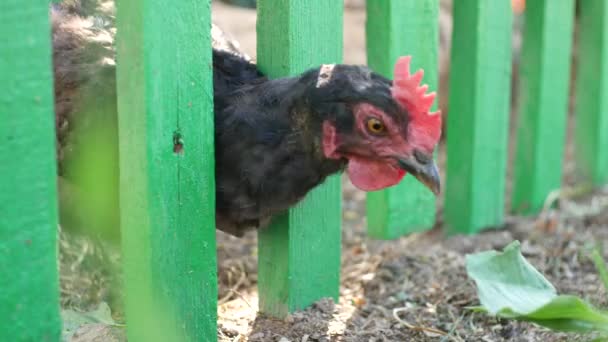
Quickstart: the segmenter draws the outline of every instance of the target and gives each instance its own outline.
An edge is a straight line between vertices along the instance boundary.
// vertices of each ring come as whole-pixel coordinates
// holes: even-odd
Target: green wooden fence
[[[525,38],[521,59],[520,74],[520,119],[518,124],[516,157],[514,167],[513,210],[522,213],[534,213],[541,209],[548,193],[561,186],[562,168],[567,118],[571,49],[573,32],[574,0],[538,0],[529,2],[525,19]]]
[[[575,153],[579,169],[596,185],[608,183],[608,26],[608,3],[602,0],[586,0],[580,2],[578,61],[576,66],[577,76],[575,88],[577,97],[576,108]]]
[[[216,333],[216,315],[217,289],[214,214],[215,209],[213,140],[213,100],[210,40],[210,5],[207,1],[183,0],[168,2],[142,0],[119,0],[117,4],[117,30],[121,32],[117,38],[117,82],[119,127],[121,228],[123,244],[126,317],[129,323],[128,336],[130,341],[161,341],[178,340],[201,341]]]
[[[332,176],[322,185],[309,193],[305,200],[287,213],[276,218],[270,228],[259,232],[259,259],[258,263],[259,305],[261,310],[276,316],[283,316],[290,311],[303,308],[323,297],[339,298],[339,284],[341,240],[341,184],[338,176]],[[338,1],[329,2],[324,0],[263,0],[258,2],[258,20],[257,25],[258,41],[257,54],[259,67],[271,77],[290,76],[298,74],[308,69],[322,64],[339,63],[342,59],[342,4]]]
[[[0,94],[0,341],[57,341],[60,336],[59,297],[56,244],[58,214],[57,201],[54,124],[50,32],[47,3],[38,1],[25,4],[18,0],[8,0],[0,5],[0,77],[2,90]]]
[[[448,133],[447,150],[447,174],[445,194],[445,220],[448,230],[462,232],[473,232],[484,227],[499,225],[502,221],[504,213],[506,164],[508,146],[507,142],[510,89],[509,84],[511,64],[511,30],[512,14],[509,1],[470,0],[454,2],[453,15],[453,38],[451,52],[449,112],[447,126]]]
[[[413,55],[412,70],[425,69],[424,83],[429,85],[431,91],[437,90],[438,73],[439,21],[438,23],[439,0],[421,0],[419,1],[367,1],[367,23],[366,30],[368,63],[371,68],[387,77],[392,78],[394,64],[398,57],[409,54]],[[406,233],[428,229],[435,223],[435,196],[412,177],[406,177],[399,185],[383,190],[369,193],[367,197],[367,209],[368,231],[373,238],[396,238]],[[404,13],[416,13],[416,15],[404,15]]]
[[[124,262],[127,329],[130,341],[210,341],[216,339],[217,278],[214,233],[214,171],[209,0],[180,0],[169,3],[147,0],[118,0],[117,83],[119,119],[121,182],[120,199]],[[47,3],[9,0],[0,4],[0,73],[5,90],[0,93],[0,309],[0,341],[58,341],[60,336],[56,242],[57,217],[52,96],[51,47]],[[445,198],[445,226],[450,232],[471,233],[503,223],[505,203],[505,184],[508,150],[512,14],[509,1],[455,1],[447,146],[448,159]],[[527,214],[538,212],[547,193],[560,187],[567,115],[571,48],[574,23],[574,0],[540,0],[527,2],[521,70],[520,101],[512,201],[514,211]],[[271,228],[259,234],[259,282],[260,310],[277,317],[304,307],[322,297],[338,298],[340,257],[340,179],[334,176],[296,207],[275,219]],[[260,68],[273,77],[292,75],[323,63],[339,63],[342,58],[342,6],[340,1],[258,0],[258,59]],[[581,1],[576,56],[575,153],[580,170],[594,185],[606,184],[608,176],[608,5],[602,0]],[[437,89],[438,0],[367,0],[367,30],[369,65],[388,76],[398,55],[412,54],[414,65],[426,69],[425,82]],[[435,198],[409,178],[395,188],[368,194],[369,234],[378,238],[394,238],[413,231],[428,229],[434,224]]]

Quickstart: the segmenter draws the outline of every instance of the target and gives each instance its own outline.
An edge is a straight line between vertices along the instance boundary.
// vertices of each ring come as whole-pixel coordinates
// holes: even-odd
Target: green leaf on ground
[[[558,295],[553,285],[526,260],[521,253],[519,241],[514,241],[501,252],[493,251],[488,251],[467,255],[466,260],[467,273],[476,283],[481,304],[481,309],[499,317],[531,322],[555,330],[564,331],[587,332],[597,331],[608,332],[608,313],[599,310],[576,296]]]

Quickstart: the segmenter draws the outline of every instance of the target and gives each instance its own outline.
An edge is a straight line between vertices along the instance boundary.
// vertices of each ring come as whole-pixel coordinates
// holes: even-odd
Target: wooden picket
[[[524,39],[520,67],[520,80],[519,97],[520,105],[516,157],[514,163],[513,210],[520,213],[530,214],[540,211],[548,194],[561,186],[562,171],[569,93],[571,51],[574,16],[574,0],[537,0],[529,2],[526,9]]]
[[[311,191],[303,201],[287,213],[276,218],[270,227],[259,232],[259,243],[258,282],[260,310],[268,314],[281,317],[292,311],[304,308],[322,297],[338,298],[339,288],[341,237],[341,186],[339,176],[332,176],[321,186]],[[271,77],[295,75],[323,63],[340,63],[342,58],[343,5],[341,1],[309,0],[259,0],[257,29],[258,37],[257,57],[260,68]]]
[[[18,0],[7,0],[0,5],[0,77],[3,89],[0,93],[0,285],[0,341],[59,341],[61,328],[59,312],[59,288],[57,258],[57,195],[55,146],[50,28],[47,3],[38,1],[24,3]]]
[[[509,1],[469,0],[471,1],[455,1],[453,11],[453,35],[451,53],[449,109],[447,127],[448,134],[447,149],[447,170],[445,196],[445,221],[447,230],[453,232],[472,233],[486,227],[499,225],[503,219],[507,152],[508,148],[507,142],[510,94],[512,13]]]
[[[576,94],[575,155],[579,168],[589,181],[597,185],[608,183],[608,3],[603,0],[585,0],[579,2],[580,12],[578,37],[579,45],[577,64]]]
[[[438,22],[439,0],[424,0],[412,1],[388,0],[386,1],[368,1],[366,35],[368,63],[371,68],[387,77],[392,79],[394,63],[399,56],[412,55],[412,69],[423,68],[425,72],[424,83],[428,84],[431,92],[437,90],[438,64],[439,27]],[[435,221],[435,196],[413,177],[406,177],[399,185],[384,190],[367,193],[367,212],[368,232],[371,237],[389,239],[396,238],[408,233],[431,228]],[[408,12],[413,15],[403,15]]]
[[[117,78],[120,152],[120,195],[126,314],[129,341],[212,341],[216,335],[217,280],[215,238],[213,99],[210,29],[210,1],[182,0],[167,2],[144,0],[118,0]]]

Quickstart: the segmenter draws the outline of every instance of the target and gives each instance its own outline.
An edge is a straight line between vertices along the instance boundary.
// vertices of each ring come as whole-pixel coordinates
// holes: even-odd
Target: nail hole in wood
[[[183,140],[181,135],[179,132],[175,132],[173,136],[173,152],[177,154],[183,154],[184,146]]]

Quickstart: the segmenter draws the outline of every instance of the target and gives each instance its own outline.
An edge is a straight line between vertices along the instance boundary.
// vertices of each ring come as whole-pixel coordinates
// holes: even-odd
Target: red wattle
[[[373,191],[382,189],[398,184],[405,175],[407,173],[403,170],[385,162],[378,162],[356,157],[350,157],[346,171],[350,180],[358,189],[365,191]]]

